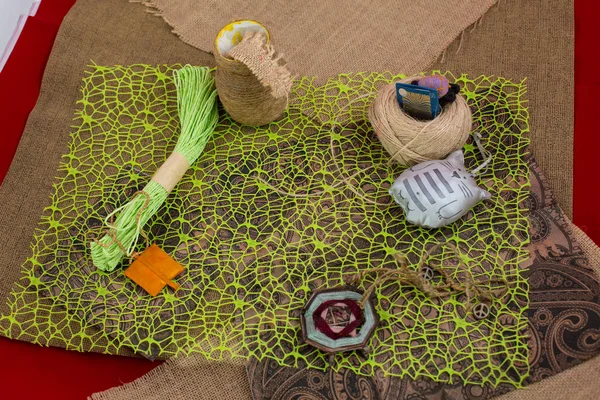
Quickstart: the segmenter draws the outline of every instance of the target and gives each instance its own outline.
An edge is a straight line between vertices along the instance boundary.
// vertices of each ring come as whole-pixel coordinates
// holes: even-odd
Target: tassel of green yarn
[[[218,120],[217,95],[214,79],[209,68],[203,67],[194,67],[187,65],[174,73],[177,92],[178,111],[180,119],[181,132],[173,153],[148,184],[126,204],[114,210],[107,218],[108,233],[101,239],[91,244],[92,259],[95,266],[103,271],[112,271],[117,267],[125,255],[131,255],[144,225],[157,211],[167,198],[170,191],[183,174],[196,160],[202,152],[213,132]],[[175,174],[167,170],[167,180],[160,170],[168,165],[167,169],[175,167]],[[113,224],[112,217],[117,216]]]

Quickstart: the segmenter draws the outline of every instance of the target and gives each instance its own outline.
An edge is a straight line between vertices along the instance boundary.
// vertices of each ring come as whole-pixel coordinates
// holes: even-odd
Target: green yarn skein
[[[125,255],[131,255],[143,227],[162,205],[170,192],[188,168],[200,156],[213,132],[218,120],[217,93],[214,79],[209,68],[186,65],[173,74],[177,91],[177,102],[181,128],[181,132],[173,153],[144,188],[141,193],[136,194],[128,203],[114,210],[107,218],[105,222],[109,229],[108,234],[98,241],[91,244],[92,263],[98,268],[105,271],[112,271],[117,267]],[[110,223],[112,216],[117,216],[114,224]]]

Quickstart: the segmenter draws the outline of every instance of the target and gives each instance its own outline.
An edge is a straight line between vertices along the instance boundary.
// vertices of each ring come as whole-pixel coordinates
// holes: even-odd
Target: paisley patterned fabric
[[[531,194],[527,200],[529,210],[531,242],[529,249],[531,256],[524,264],[530,287],[530,306],[527,312],[529,321],[530,375],[526,380],[527,384],[534,383],[572,367],[600,353],[600,284],[583,252],[571,234],[564,216],[535,160],[531,157],[529,161],[531,169]],[[378,375],[368,378],[357,376],[349,370],[335,372],[331,369],[320,371],[310,369],[282,367],[273,362],[259,362],[253,359],[247,368],[254,400],[330,399],[337,400],[347,399],[428,400],[473,400],[490,399],[515,389],[512,385],[502,384],[497,387],[438,383],[428,379],[410,380]],[[319,382],[319,390],[315,391],[313,382]]]
[[[281,367],[275,360],[267,360],[259,363],[255,359],[248,365],[248,371],[253,399],[290,400],[321,400],[334,399],[338,400],[353,399],[362,399],[377,400],[381,399],[381,389],[377,385],[377,381],[369,377],[360,376],[347,369],[336,372],[332,370],[324,371],[306,368],[300,369]]]

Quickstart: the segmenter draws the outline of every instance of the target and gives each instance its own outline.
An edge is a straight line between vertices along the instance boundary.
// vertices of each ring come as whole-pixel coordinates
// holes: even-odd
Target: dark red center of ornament
[[[345,299],[343,300],[330,300],[322,303],[313,314],[313,318],[316,329],[332,339],[337,339],[346,337],[350,337],[357,327],[364,323],[364,318],[363,311],[355,300]]]

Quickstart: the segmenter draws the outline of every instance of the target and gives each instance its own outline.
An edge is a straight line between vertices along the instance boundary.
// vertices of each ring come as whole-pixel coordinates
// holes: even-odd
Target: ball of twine
[[[458,94],[456,101],[445,106],[437,117],[430,121],[417,120],[405,113],[399,105],[397,100],[395,83],[384,86],[380,91],[369,109],[369,119],[380,141],[393,160],[403,165],[410,166],[429,160],[436,160],[443,159],[446,155],[463,147],[467,140],[472,126],[472,116],[471,111],[464,98]],[[401,82],[410,83],[420,77],[410,77]]]
[[[288,102],[288,96],[275,97],[272,87],[265,85],[245,63],[222,54],[215,41],[214,51],[217,67],[215,79],[219,98],[224,108],[234,120],[240,123],[256,126],[268,124],[280,118],[286,109]],[[270,52],[268,35],[266,47]]]

